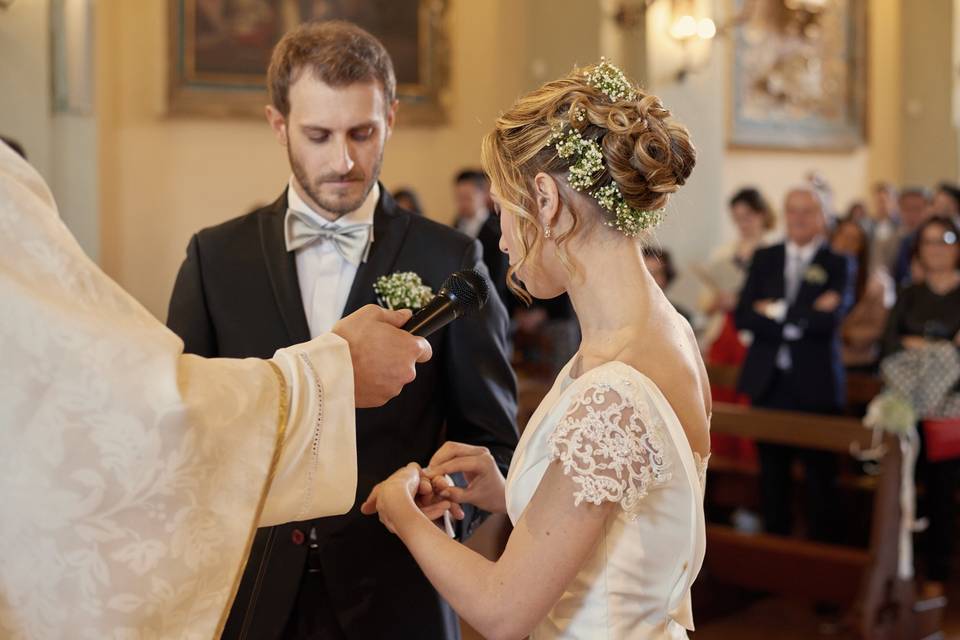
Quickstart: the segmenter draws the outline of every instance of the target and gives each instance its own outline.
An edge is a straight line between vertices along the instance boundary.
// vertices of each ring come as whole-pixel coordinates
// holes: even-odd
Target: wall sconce
[[[699,65],[695,65],[692,58],[691,46],[697,42],[704,42],[708,48],[711,40],[717,35],[717,26],[709,16],[698,16],[694,0],[671,0],[671,24],[668,32],[670,37],[680,45],[683,51],[683,61],[676,74],[677,82],[683,82],[689,74],[699,66],[703,66],[709,58],[709,51],[704,55],[703,60]]]
[[[684,14],[676,18],[670,29],[669,35],[683,44],[686,44],[696,37],[702,40],[710,40],[715,36],[717,31],[716,26],[711,18],[705,17],[698,20],[692,15],[688,14]]]

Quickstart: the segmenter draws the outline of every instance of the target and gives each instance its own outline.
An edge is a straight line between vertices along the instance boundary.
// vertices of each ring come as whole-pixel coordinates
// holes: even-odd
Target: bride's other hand
[[[448,441],[431,458],[429,466],[423,470],[423,474],[431,479],[434,491],[442,498],[461,504],[468,503],[491,513],[502,513],[506,512],[505,497],[505,480],[491,453],[487,448]],[[462,472],[468,484],[465,488],[448,486],[444,475]]]
[[[460,520],[464,519],[464,513],[460,505],[446,498],[441,497],[434,489],[431,478],[425,476],[421,470],[420,484],[414,501],[420,509],[431,521],[438,521],[448,510],[455,519]],[[450,486],[453,482],[448,480],[441,486]]]

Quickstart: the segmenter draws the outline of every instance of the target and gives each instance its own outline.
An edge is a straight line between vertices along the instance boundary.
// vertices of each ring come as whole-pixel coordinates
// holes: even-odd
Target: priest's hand
[[[400,328],[408,321],[412,314],[409,310],[394,311],[384,309],[375,305],[367,305],[336,323],[331,331],[348,342],[353,366],[356,408],[379,407],[399,394],[403,387],[416,378],[416,364],[428,361],[432,355],[430,344],[425,338],[414,336]]]

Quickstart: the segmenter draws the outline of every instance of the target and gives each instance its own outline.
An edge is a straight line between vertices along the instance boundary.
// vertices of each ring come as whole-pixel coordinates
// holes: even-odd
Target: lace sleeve
[[[594,383],[575,396],[549,439],[551,457],[561,463],[563,470],[579,486],[574,496],[576,506],[586,501],[598,505],[605,501],[616,502],[628,513],[635,513],[641,500],[654,488],[670,479],[665,452],[662,422],[649,408],[631,381],[622,380],[614,383]]]

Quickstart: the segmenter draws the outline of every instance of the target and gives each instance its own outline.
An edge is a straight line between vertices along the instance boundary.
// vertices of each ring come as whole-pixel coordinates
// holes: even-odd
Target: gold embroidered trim
[[[277,469],[285,439],[289,410],[289,389],[285,378],[279,367],[272,360],[265,361],[271,368],[277,380],[279,388],[279,393],[276,434],[274,450],[267,476],[255,512],[255,516],[242,555],[243,560],[231,586],[230,596],[218,623],[215,637],[221,637],[233,603],[236,597],[247,564],[259,521]]]

